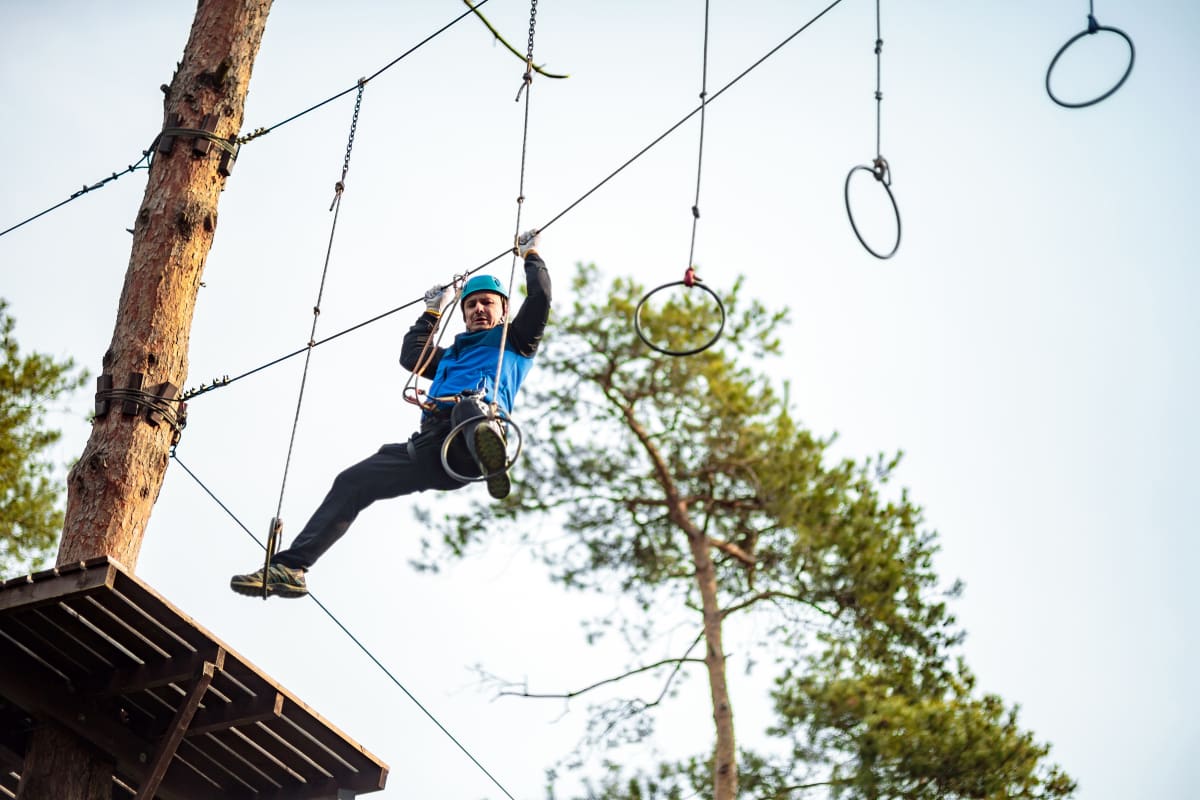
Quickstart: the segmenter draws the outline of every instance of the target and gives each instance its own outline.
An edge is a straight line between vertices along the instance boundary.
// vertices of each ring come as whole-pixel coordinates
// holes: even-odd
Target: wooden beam
[[[5,639],[0,638],[0,694],[21,707],[35,717],[52,720],[102,751],[116,762],[118,771],[141,784],[147,773],[145,763],[148,759],[149,744],[134,735],[122,726],[102,715],[81,713],[74,705],[79,699],[59,681],[46,679],[39,674],[43,671],[25,653]],[[194,798],[212,796],[212,784],[185,777],[162,784],[158,796],[163,800],[190,800]]]
[[[111,562],[98,567],[87,569],[68,569],[64,567],[6,582],[0,595],[0,612],[19,607],[29,607],[57,601],[65,596],[80,595],[112,587],[117,571]]]
[[[120,670],[101,676],[96,680],[81,684],[81,691],[98,695],[116,695],[133,693],[173,683],[183,683],[193,679],[206,663],[213,663],[218,671],[223,668],[226,652],[220,645],[213,644],[185,658],[172,658],[141,666]]]
[[[253,724],[280,716],[284,703],[284,696],[277,691],[269,695],[262,695],[250,701],[229,703],[222,707],[209,706],[199,712],[194,719],[188,733],[189,737],[220,731],[235,727]]]
[[[135,800],[153,800],[174,757],[179,744],[182,740],[202,699],[210,686],[217,667],[213,662],[206,662],[190,688],[186,699],[178,708],[167,733],[160,742],[146,777],[142,782]]]

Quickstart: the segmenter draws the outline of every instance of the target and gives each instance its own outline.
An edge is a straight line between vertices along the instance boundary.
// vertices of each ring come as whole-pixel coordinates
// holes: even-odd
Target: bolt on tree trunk
[[[187,375],[190,329],[203,267],[215,233],[218,199],[226,179],[219,167],[223,150],[208,138],[177,135],[168,153],[156,153],[134,228],[134,240],[111,343],[103,356],[103,371],[118,391],[130,385],[131,375],[144,375],[141,387],[152,395],[162,383],[182,387]],[[146,524],[163,483],[174,432],[166,419],[150,423],[144,403],[135,408],[121,399],[110,401],[107,413],[97,418],[82,455],[69,476],[65,522],[58,565],[107,555],[132,570],[136,565]],[[240,130],[251,71],[262,37],[272,0],[199,0],[189,39],[165,99],[164,127],[198,130],[208,127],[214,136],[226,141]],[[17,795],[22,800],[108,800],[111,796],[111,765],[67,731],[47,724],[33,734]]]

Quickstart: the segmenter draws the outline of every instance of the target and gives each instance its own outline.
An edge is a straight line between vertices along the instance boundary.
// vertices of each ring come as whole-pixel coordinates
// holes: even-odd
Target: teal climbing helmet
[[[507,302],[508,298],[508,293],[502,284],[496,277],[489,275],[476,275],[468,280],[463,288],[461,299],[461,306],[465,306],[465,301],[469,295],[480,292],[490,292],[498,294]]]

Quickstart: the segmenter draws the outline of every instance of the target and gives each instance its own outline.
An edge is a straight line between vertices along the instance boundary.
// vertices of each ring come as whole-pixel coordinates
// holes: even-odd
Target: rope
[[[591,188],[552,217],[537,229],[541,232],[573,210],[646,153],[665,139],[703,109],[702,104],[676,122]],[[711,103],[740,81],[836,7],[844,0],[833,0],[827,6],[719,89],[706,102]],[[201,384],[200,388],[186,391],[181,399],[185,400],[227,385],[278,364],[305,352],[305,348],[301,348],[234,377],[217,379],[210,385]],[[419,297],[402,305],[377,315],[311,345],[316,347],[350,333],[423,301],[423,297]],[[477,266],[465,272],[463,276],[469,276],[487,267],[513,251],[509,247]]]
[[[707,77],[709,30],[709,1],[705,0],[705,7],[702,70],[702,86],[699,97],[701,101],[700,112],[700,125],[695,199],[692,207],[693,221],[688,261],[689,269],[695,266],[694,256],[696,236],[700,215],[699,206],[704,144],[705,118],[705,110],[707,103]]]
[[[369,76],[361,79],[354,85],[271,126],[257,128],[248,134],[234,138],[232,145],[240,145],[249,142],[283,126],[344,96],[377,77],[472,13],[490,0],[482,0],[477,5],[456,17]],[[141,159],[121,172],[114,172],[110,176],[90,186],[86,185],[66,199],[0,232],[1,237],[43,216],[52,212],[85,194],[138,169],[149,169],[149,160],[158,141],[158,136],[149,149],[144,151]],[[221,147],[228,148],[232,146],[225,140],[214,139]],[[195,135],[193,131],[188,132]]]
[[[876,87],[875,91],[876,109],[876,144],[877,160],[882,162],[881,137],[881,111],[883,95],[881,89],[881,55],[883,44],[881,36],[880,5],[880,0],[876,0],[876,36],[874,53],[876,57]]]
[[[365,83],[365,78],[358,83],[358,92],[354,109],[340,178],[335,185],[335,196],[330,209],[334,214],[331,226],[317,298],[313,310],[313,320],[298,395],[293,423],[284,467],[276,513],[276,519],[281,517],[284,494],[296,437],[311,357],[312,350],[316,345],[315,334],[320,312],[320,307],[331,257],[333,243],[340,211],[340,204],[345,186],[345,179],[348,172]]]
[[[540,227],[538,231],[543,231],[559,219],[567,214],[651,149],[665,139],[704,108],[703,104],[690,112],[645,146],[602,180]],[[723,86],[708,99],[708,104],[715,100],[810,27],[844,0],[833,0],[831,3]]]
[[[531,0],[526,59],[526,69],[516,100],[520,99],[523,90],[525,101],[519,176],[519,188],[515,218],[514,245],[520,236],[522,208],[525,199],[524,192],[529,125],[529,115],[533,68],[533,53],[537,4],[538,0]],[[514,293],[516,265],[518,250],[514,246],[510,263],[510,271],[508,291],[509,298],[502,328],[494,385],[494,393],[492,403],[492,416],[497,417],[502,369],[511,317],[511,299]]]
[[[316,604],[383,673],[396,686],[451,740],[499,789],[509,800],[516,800],[513,796],[475,757],[379,660],[316,596],[309,592],[309,596]],[[170,455],[201,488],[235,523],[261,547],[266,547],[211,490],[179,458],[176,451],[173,447]]]

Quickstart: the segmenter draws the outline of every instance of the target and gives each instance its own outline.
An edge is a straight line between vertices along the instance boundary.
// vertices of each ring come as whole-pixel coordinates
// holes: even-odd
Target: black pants
[[[407,442],[383,445],[377,453],[341,472],[337,477],[325,498],[289,547],[275,555],[273,562],[293,568],[308,569],[344,534],[361,511],[376,501],[428,490],[454,490],[466,485],[447,474],[441,462],[441,452],[445,439],[455,427],[472,419],[489,415],[487,405],[473,396],[456,403],[449,419],[437,418],[427,419],[419,432]],[[483,474],[474,457],[473,425],[465,424],[454,437],[448,452],[448,460],[453,471],[464,476],[474,477]]]

